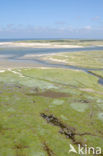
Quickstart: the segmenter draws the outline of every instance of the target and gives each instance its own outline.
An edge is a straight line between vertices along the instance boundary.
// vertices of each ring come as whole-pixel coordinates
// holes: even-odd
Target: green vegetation
[[[54,155],[59,156],[67,156],[69,149],[69,143],[73,144],[76,149],[77,147],[77,142],[79,142],[83,145],[86,144],[89,146],[95,147],[100,146],[103,150],[103,131],[102,133],[103,125],[103,86],[98,84],[98,78],[81,71],[74,70],[58,69],[16,69],[10,71],[6,70],[5,72],[0,73],[0,156],[50,156]],[[65,136],[66,131],[72,135],[73,131],[77,134],[73,136],[74,142],[70,136],[69,138]],[[64,124],[65,129],[61,128]],[[51,115],[52,120],[49,119]]]
[[[92,46],[103,45],[103,40],[78,40],[66,39],[63,39],[59,40],[31,40],[17,41],[15,42],[19,43],[23,42],[24,43],[46,43],[57,44],[61,44],[66,45],[64,44],[69,45],[67,44],[72,45],[89,46]]]
[[[102,78],[103,78],[103,71],[91,71],[92,73]]]
[[[44,57],[44,59],[47,59],[55,62],[64,63],[68,65],[72,65],[80,67],[91,68],[103,68],[103,51],[85,51],[83,52],[76,52],[60,53],[56,54],[47,56],[48,57]]]

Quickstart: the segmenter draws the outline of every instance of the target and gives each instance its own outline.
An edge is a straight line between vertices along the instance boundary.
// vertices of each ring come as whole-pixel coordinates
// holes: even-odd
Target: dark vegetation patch
[[[47,115],[43,113],[40,114],[42,118],[44,118],[47,122],[48,123],[49,123],[55,126],[58,126],[60,129],[59,133],[65,135],[67,139],[68,137],[71,141],[72,139],[73,144],[77,144],[76,145],[80,144],[81,146],[85,145],[80,141],[76,140],[76,137],[74,136],[85,136],[83,135],[97,136],[95,135],[94,135],[88,132],[82,133],[77,133],[75,128],[70,126],[65,125],[65,124],[53,115],[51,114],[52,115]]]
[[[85,103],[89,103],[91,101],[87,100],[81,100],[77,102]]]
[[[87,72],[99,78],[103,79],[103,77],[100,75],[91,71],[89,71]]]
[[[21,149],[19,150],[26,148],[27,148],[29,147],[21,144],[18,144],[13,147],[16,149]]]
[[[16,151],[16,156],[27,156],[27,154],[22,151],[25,149],[30,147],[25,145],[18,143],[20,144],[16,144],[15,143],[14,148]]]
[[[12,129],[10,128],[8,128],[4,127],[2,123],[1,122],[0,120],[0,134],[3,134],[1,135],[5,134],[5,131],[10,130]]]
[[[29,93],[26,95],[36,96],[40,96],[52,98],[58,98],[65,97],[69,97],[69,94],[60,92],[55,92],[50,90],[46,90],[48,91],[34,93]]]
[[[53,152],[47,144],[46,142],[43,142],[43,148],[46,152],[48,156],[55,156],[54,152]]]

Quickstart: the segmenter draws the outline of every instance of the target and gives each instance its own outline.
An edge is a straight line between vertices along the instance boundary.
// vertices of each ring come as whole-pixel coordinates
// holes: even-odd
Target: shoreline
[[[32,43],[18,42],[19,43],[15,42],[0,42],[0,48],[2,48],[6,46],[7,47],[20,47],[35,48],[83,48],[86,46],[74,45],[66,44],[62,44],[52,43],[54,44],[50,43],[42,43],[36,42],[38,43]]]
[[[34,61],[34,63],[29,61],[25,61],[21,62],[20,60],[13,61],[13,60],[2,59],[2,61],[0,58],[0,70],[5,69],[13,68],[11,69],[20,68],[37,68],[42,67],[44,66],[38,63],[35,63]]]

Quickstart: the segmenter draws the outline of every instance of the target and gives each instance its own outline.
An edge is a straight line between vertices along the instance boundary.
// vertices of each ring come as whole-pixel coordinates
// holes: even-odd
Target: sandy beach
[[[76,45],[62,44],[64,45],[60,44],[54,43],[56,44],[48,43],[41,43],[35,42],[37,43],[32,43],[18,42],[1,42],[0,44],[0,48],[5,47],[5,46],[8,47],[21,47],[36,48],[83,48],[83,46]]]

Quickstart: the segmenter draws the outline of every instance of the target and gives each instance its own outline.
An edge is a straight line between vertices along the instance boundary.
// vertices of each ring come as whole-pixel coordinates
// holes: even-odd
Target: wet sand
[[[13,68],[11,69],[18,68],[31,68],[38,67],[42,67],[42,65],[38,63],[33,63],[29,61],[23,61],[23,62],[18,60],[16,61],[12,61],[5,59],[0,59],[0,69],[6,69]]]

